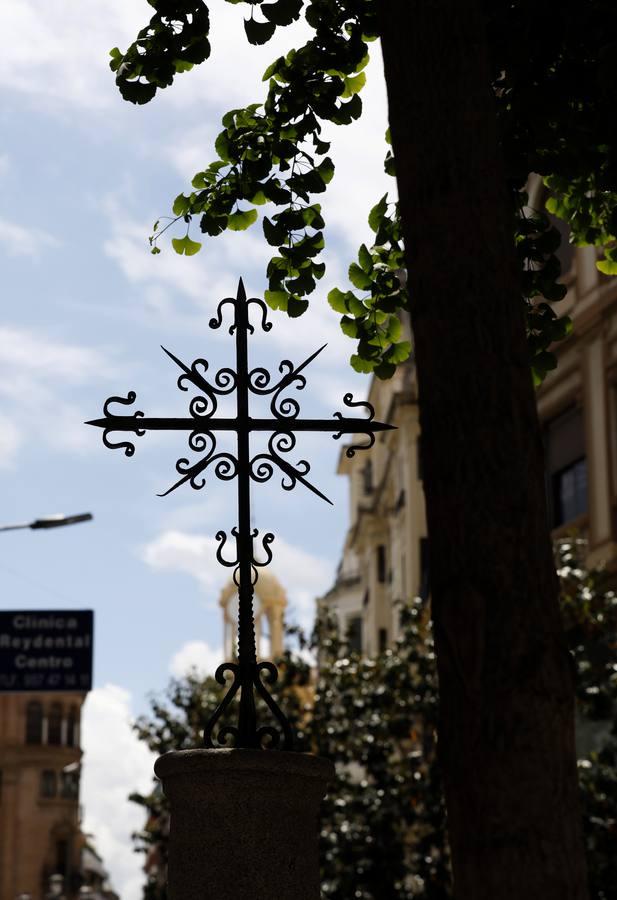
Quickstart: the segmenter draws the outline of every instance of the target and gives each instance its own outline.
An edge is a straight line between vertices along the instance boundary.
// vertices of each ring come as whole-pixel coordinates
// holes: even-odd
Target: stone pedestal
[[[318,808],[334,772],[332,762],[315,756],[285,752],[225,749],[205,750],[169,752],[156,761],[155,769],[171,806],[168,882],[170,900],[320,900],[318,853]]]

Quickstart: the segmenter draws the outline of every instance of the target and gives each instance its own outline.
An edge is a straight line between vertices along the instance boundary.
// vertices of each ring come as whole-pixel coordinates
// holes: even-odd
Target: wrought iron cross
[[[162,496],[167,495],[188,481],[195,490],[205,487],[205,471],[212,465],[217,477],[224,480],[237,479],[238,524],[231,531],[236,546],[234,559],[227,559],[223,552],[228,536],[223,530],[217,532],[217,559],[224,566],[232,568],[239,595],[238,626],[238,661],[220,664],[214,676],[222,686],[226,683],[226,673],[232,673],[233,679],[222,701],[205,727],[204,740],[205,747],[224,746],[231,737],[236,747],[248,748],[273,747],[292,748],[293,740],[291,726],[263,683],[273,684],[279,675],[273,662],[257,662],[253,605],[254,587],[258,577],[257,568],[270,564],[272,554],[270,547],[275,535],[268,532],[260,539],[265,558],[262,562],[255,556],[255,541],[259,534],[251,525],[250,482],[267,482],[277,469],[282,473],[282,488],[290,491],[299,482],[323,499],[332,502],[306,478],[311,466],[305,459],[293,464],[283,457],[295,448],[297,432],[330,432],[336,440],[343,434],[364,434],[369,442],[348,447],[345,454],[351,458],[357,449],[368,449],[375,443],[375,433],[394,427],[374,420],[374,410],[368,402],[354,402],[351,393],[343,397],[344,406],[365,408],[368,418],[351,418],[335,412],[332,419],[301,419],[298,400],[282,394],[293,385],[301,391],[307,383],[303,371],[324,348],[325,344],[297,367],[285,359],[279,365],[280,379],[274,382],[269,372],[261,367],[248,370],[248,334],[255,332],[249,318],[250,306],[260,309],[262,330],[271,330],[265,303],[257,298],[247,298],[241,278],[236,297],[222,299],[209,325],[216,330],[223,324],[223,310],[228,304],[233,310],[233,321],[228,332],[235,335],[237,369],[221,368],[210,381],[204,376],[210,366],[205,359],[196,359],[189,367],[168,350],[162,348],[182,371],[177,386],[186,392],[190,383],[199,392],[189,403],[189,416],[182,418],[149,418],[138,410],[127,416],[110,412],[110,404],[132,405],[137,397],[131,390],[126,397],[112,396],[104,403],[104,417],[86,423],[103,429],[103,442],[107,448],[122,448],[128,457],[135,453],[135,445],[127,440],[113,442],[108,438],[111,432],[123,432],[143,436],[146,431],[187,431],[189,448],[202,456],[194,463],[183,457],[176,462],[176,470],[181,476]],[[249,410],[249,395],[271,396],[270,404],[271,418],[251,418]],[[281,730],[269,725],[257,726],[255,691],[270,709]],[[218,397],[236,393],[236,415],[232,418],[216,417]],[[233,432],[237,437],[237,453],[216,452],[216,432]],[[240,690],[238,725],[222,725],[214,735],[217,723]],[[267,451],[251,457],[250,436],[252,432],[270,432]]]

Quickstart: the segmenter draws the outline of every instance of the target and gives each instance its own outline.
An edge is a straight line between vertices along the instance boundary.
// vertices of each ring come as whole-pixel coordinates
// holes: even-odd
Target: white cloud
[[[5,4],[3,8],[3,52],[0,58],[0,85],[7,90],[29,95],[37,101],[61,107],[76,106],[92,111],[104,108],[116,101],[117,90],[108,67],[108,52],[115,44],[126,45],[136,36],[136,32],[149,18],[149,8],[140,0],[91,0],[87,3],[77,0],[59,0],[42,4],[33,0],[22,0],[18,3]]]
[[[187,190],[194,173],[204,169],[206,165],[215,158],[214,142],[222,127],[218,120],[210,120],[207,124],[203,124],[195,128],[185,130],[179,139],[171,142],[163,150],[164,155],[172,164],[178,173],[185,181]]]
[[[214,538],[172,530],[167,530],[142,548],[142,559],[153,569],[161,571],[178,571],[190,575],[196,579],[202,588],[209,590],[222,583],[215,560],[217,544]]]
[[[8,378],[38,376],[74,384],[100,375],[109,364],[102,353],[94,348],[71,344],[22,328],[0,326],[0,371],[6,370],[4,381]]]
[[[159,571],[180,572],[192,576],[207,593],[212,602],[216,593],[220,591],[228,577],[215,561],[217,543],[214,538],[175,530],[167,530],[143,547],[141,555],[146,564]],[[305,627],[311,627],[314,617],[315,599],[329,587],[333,578],[332,565],[326,560],[288,543],[278,536],[273,546],[274,559],[271,571],[278,578],[289,597],[289,612]]]
[[[292,613],[296,615],[301,625],[306,628],[313,625],[315,611],[315,599],[331,585],[333,578],[333,570],[331,564],[326,560],[289,543],[278,537],[272,547],[275,552],[275,573],[288,593]]]
[[[198,310],[204,318],[204,310],[212,311],[213,298],[223,298],[236,288],[238,260],[242,260],[242,269],[246,276],[248,269],[260,268],[264,272],[269,253],[259,226],[255,226],[247,232],[206,240],[200,254],[190,258],[177,255],[171,247],[171,238],[179,236],[178,231],[170,231],[161,241],[162,252],[154,257],[150,252],[147,239],[152,230],[152,223],[129,218],[125,211],[121,217],[117,215],[117,203],[109,197],[104,207],[109,219],[111,234],[104,244],[104,251],[118,266],[130,283],[144,286],[148,292],[151,311],[165,315],[171,311],[179,318],[187,313],[182,304],[188,297],[193,303],[192,311]],[[203,239],[195,225],[191,236],[196,240]],[[170,297],[179,294],[182,300],[170,305]]]
[[[7,429],[0,423],[4,436],[6,450],[15,452],[22,435],[34,434],[52,447],[72,451],[81,451],[91,444],[83,422],[85,417],[73,398],[74,389],[98,379],[105,379],[114,368],[103,351],[54,339],[29,329],[0,325],[0,395],[11,422]],[[67,387],[71,388],[70,400],[65,392]],[[0,437],[0,455],[2,452],[2,437]]]
[[[161,242],[162,252],[154,257],[150,254],[146,239],[151,227],[144,221],[140,223],[112,213],[114,203],[108,204],[111,235],[104,243],[104,250],[118,265],[129,282],[140,286],[145,321],[149,326],[193,334],[207,332],[209,341],[225,339],[226,331],[210,332],[208,322],[218,300],[235,292],[238,275],[242,273],[248,292],[260,295],[253,287],[263,283],[266,266],[272,249],[266,244],[259,223],[247,232],[225,235],[212,239],[205,238],[203,248],[196,256],[189,258],[175,254],[167,237]],[[311,371],[322,368],[330,372],[354,351],[354,344],[340,332],[337,315],[327,304],[325,297],[330,287],[344,279],[335,254],[331,252],[328,273],[301,321],[271,310],[268,315],[274,326],[267,335],[257,328],[253,339],[255,347],[267,345],[270,353],[274,344],[295,355],[298,363],[327,341],[328,348],[311,367]]]
[[[17,452],[22,442],[22,436],[18,428],[13,421],[4,415],[0,415],[0,468],[10,468],[13,466]]]
[[[218,666],[223,660],[223,647],[212,648],[206,641],[196,640],[187,642],[174,654],[169,665],[169,670],[172,675],[179,678],[185,676],[192,670],[196,670],[200,677],[213,676]]]
[[[0,248],[12,256],[26,256],[36,260],[44,249],[58,246],[60,242],[52,235],[38,228],[23,226],[0,217]],[[2,174],[1,165],[0,174]]]
[[[183,505],[163,511],[161,518],[162,527],[167,530],[185,531],[199,529],[209,529],[214,523],[219,523],[226,513],[228,508],[228,500],[221,494],[217,494],[208,498],[208,502],[204,503],[202,497],[196,502],[185,502]]]
[[[132,731],[130,724],[132,718],[130,693],[118,686],[109,683],[105,687],[94,689],[88,696],[82,713],[82,745],[84,749],[82,784],[82,802],[85,810],[83,830],[94,835],[96,848],[110,874],[113,886],[123,900],[141,900],[144,877],[142,873],[143,855],[134,853],[130,834],[144,826],[144,810],[127,799],[130,792],[149,793],[152,783],[154,756]]]
[[[110,48],[117,46],[125,50],[154,13],[144,0],[59,0],[42,4],[36,0],[21,0],[3,7],[3,53],[0,59],[0,84],[4,89],[24,94],[58,108],[77,107],[89,112],[107,110],[122,103],[108,65]],[[298,27],[282,29],[266,47],[254,48],[247,44],[242,24],[244,12],[219,2],[211,11],[212,57],[187,75],[177,76],[172,91],[164,90],[165,103],[184,109],[221,100],[221,83],[225,84],[225,104],[244,105],[261,94],[260,82],[263,71],[272,59],[289,48],[291,40],[297,40]]]
[[[167,235],[161,241],[162,252],[155,256],[150,253],[146,238],[151,230],[151,223],[117,215],[115,201],[109,197],[105,207],[110,227],[110,235],[104,243],[104,251],[118,266],[130,283],[139,286],[145,324],[159,329],[182,330],[189,334],[208,332],[209,340],[223,339],[225,333],[209,331],[207,324],[217,301],[235,291],[238,276],[242,274],[250,295],[261,295],[255,287],[264,284],[266,266],[273,249],[266,244],[259,222],[245,233],[233,233],[214,238],[204,237],[202,251],[189,259],[174,253]],[[331,371],[354,351],[354,343],[343,335],[338,324],[339,317],[326,302],[327,291],[336,284],[344,283],[344,272],[338,256],[333,249],[328,252],[328,271],[311,300],[310,308],[299,321],[281,313],[271,311],[267,314],[275,327],[267,335],[257,328],[253,340],[255,346],[267,344],[270,353],[273,343],[298,356],[298,363],[327,340],[328,348],[312,366],[311,372],[320,367]],[[203,237],[196,231],[195,240]]]
[[[349,414],[358,414],[347,409],[343,403],[343,397],[351,391],[354,401],[365,401],[368,395],[369,381],[366,376],[355,373],[350,369],[346,370],[339,368],[334,374],[329,372],[318,372],[312,377],[311,388],[313,392],[320,395],[324,404],[333,410],[337,410]],[[349,355],[355,349],[350,341],[350,346],[346,349]]]

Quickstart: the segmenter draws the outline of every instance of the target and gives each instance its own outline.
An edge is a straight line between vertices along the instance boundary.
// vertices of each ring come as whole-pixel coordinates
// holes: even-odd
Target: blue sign
[[[27,610],[23,611],[0,611],[0,692],[49,691],[90,691],[92,684],[93,610],[39,611]]]

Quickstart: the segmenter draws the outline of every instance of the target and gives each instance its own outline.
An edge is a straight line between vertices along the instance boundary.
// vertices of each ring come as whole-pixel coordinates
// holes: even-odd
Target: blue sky
[[[209,331],[208,320],[220,298],[234,292],[241,274],[251,295],[263,293],[268,252],[259,223],[247,232],[212,239],[195,258],[179,258],[164,241],[160,256],[150,256],[147,240],[152,225],[198,170],[214,158],[212,146],[225,110],[262,98],[261,72],[295,37],[291,29],[262,49],[245,43],[241,21],[243,10],[217,0],[212,3],[212,58],[143,108],[122,102],[106,64],[110,47],[125,48],[152,11],[143,0],[59,0],[44,4],[23,0],[3,10],[4,51],[0,61],[0,257],[2,266],[3,314],[0,323],[0,475],[3,485],[2,525],[52,513],[92,511],[93,523],[49,532],[3,533],[0,562],[5,608],[94,608],[96,618],[95,687],[85,707],[83,796],[86,830],[92,830],[123,900],[138,900],[141,882],[140,859],[132,856],[128,836],[139,824],[140,812],[125,805],[127,792],[149,784],[152,760],[128,730],[130,717],[146,710],[148,691],[160,690],[192,661],[209,670],[220,660],[222,625],[216,598],[228,574],[213,559],[213,533],[234,524],[235,485],[210,480],[202,492],[185,487],[163,500],[155,495],[173,482],[176,460],[186,452],[184,435],[148,435],[138,440],[134,458],[103,448],[100,431],[82,423],[100,415],[107,396],[136,390],[139,408],[149,415],[185,415],[187,396],[176,389],[177,371],[160,349],[162,343],[186,362],[205,356],[213,367],[231,363],[232,341],[226,333]],[[327,340],[329,346],[310,367],[307,388],[301,396],[303,414],[331,416],[349,389],[361,400],[368,382],[351,371],[347,361],[353,349],[325,300],[329,287],[340,285],[361,241],[370,239],[367,211],[393,183],[382,172],[386,107],[380,60],[370,65],[363,120],[332,135],[336,176],[323,203],[327,227],[327,273],[307,315],[298,322],[272,312],[273,331],[255,336],[252,361],[275,370],[283,357],[298,363]],[[335,502],[334,509],[300,487],[288,495],[274,480],[253,490],[255,526],[275,533],[273,570],[289,592],[291,618],[309,625],[315,597],[331,584],[346,528],[346,484],[334,474],[340,445],[324,435],[302,439],[297,450],[311,461],[315,483]]]

